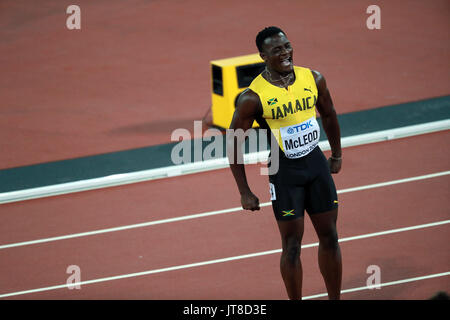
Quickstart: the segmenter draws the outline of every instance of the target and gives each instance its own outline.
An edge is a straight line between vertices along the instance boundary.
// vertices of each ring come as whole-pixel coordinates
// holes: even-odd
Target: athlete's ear
[[[259,52],[260,57],[266,62],[267,60],[267,55],[263,52]]]

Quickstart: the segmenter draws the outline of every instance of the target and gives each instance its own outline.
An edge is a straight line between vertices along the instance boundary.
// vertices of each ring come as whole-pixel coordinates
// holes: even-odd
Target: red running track
[[[270,205],[256,213],[236,212],[121,231],[0,250],[0,294],[64,284],[69,276],[66,272],[68,265],[79,265],[82,271],[82,281],[132,273],[276,249],[280,248],[279,236]],[[193,214],[239,206],[237,191],[228,169],[56,197],[6,204],[0,219],[0,245]],[[61,289],[10,297],[22,299],[287,299],[278,269],[279,252],[262,256],[93,284],[83,285],[81,290]],[[440,221],[449,220],[449,176],[440,177],[367,190],[341,194],[338,227],[341,238]],[[368,275],[365,271],[369,265],[378,265],[381,269],[382,283],[449,271],[450,253],[448,243],[449,224],[341,243],[344,262],[343,289],[365,286]],[[444,171],[448,170],[449,149],[442,146],[442,141],[449,141],[450,132],[446,131],[398,140],[344,149],[344,170],[335,177],[338,190],[347,188]],[[426,299],[437,291],[450,289],[450,276],[389,286],[378,290],[364,290],[342,295],[344,299]],[[317,247],[302,249],[302,259],[304,270],[304,297],[326,291],[317,266]],[[263,203],[268,201],[267,177],[258,175],[259,166],[249,166],[248,174],[251,185]],[[316,243],[317,239],[308,218],[303,244]]]
[[[170,142],[171,133],[178,128],[186,128],[192,132],[194,120],[200,120],[210,108],[211,100],[210,60],[256,53],[255,36],[266,25],[277,25],[286,31],[294,49],[294,63],[318,70],[325,76],[339,114],[435,97],[449,94],[450,43],[448,39],[449,21],[449,0],[376,0],[381,9],[381,30],[370,30],[366,28],[367,8],[375,2],[371,0],[330,1],[326,0],[278,0],[277,5],[285,10],[274,13],[273,0],[181,1],[115,0],[78,0],[82,17],[82,30],[67,30],[65,23],[67,18],[66,9],[73,0],[47,0],[39,5],[27,0],[2,0],[0,4],[0,86],[1,90],[0,131],[0,169],[130,149]]]

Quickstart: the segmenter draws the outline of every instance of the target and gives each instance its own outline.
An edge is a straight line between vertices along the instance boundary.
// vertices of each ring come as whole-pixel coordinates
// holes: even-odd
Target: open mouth
[[[281,60],[281,64],[284,68],[285,67],[291,66],[292,61],[292,57],[288,57],[288,58]]]

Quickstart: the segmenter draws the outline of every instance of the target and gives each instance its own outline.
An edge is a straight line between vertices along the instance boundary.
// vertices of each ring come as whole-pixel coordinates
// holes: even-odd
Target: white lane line
[[[376,188],[380,187],[384,187],[392,185],[404,183],[417,181],[427,179],[443,176],[448,175],[450,174],[450,171],[441,171],[443,172],[439,172],[431,174],[424,175],[390,181],[378,183],[368,185],[344,189],[338,191],[338,194],[346,193],[350,192],[359,191]]]
[[[379,284],[380,287],[384,287],[389,286],[401,284],[417,281],[440,277],[449,276],[450,272],[442,272],[444,273],[440,273],[410,278],[404,279],[390,282],[382,283]],[[367,286],[366,286],[354,288],[349,289],[341,290],[341,294],[365,290],[372,290],[377,291],[372,288]],[[307,300],[312,299],[323,297],[327,297],[329,295],[326,293],[323,293],[319,294],[303,297],[303,300]]]
[[[124,185],[146,181],[220,169],[227,168],[229,165],[227,158],[219,158],[203,161],[133,172],[120,174],[115,174],[108,176],[34,188],[0,193],[0,204],[8,203],[53,196],[116,186]],[[342,148],[401,138],[439,131],[450,129],[450,119],[443,120],[420,124],[391,129],[345,137],[341,138],[341,144]],[[267,161],[269,150],[243,155],[245,163],[250,163],[263,162]],[[327,140],[326,140],[319,142],[320,148],[324,151],[331,149]]]
[[[73,283],[40,288],[22,291],[0,294],[0,298],[41,292],[66,288],[69,286],[85,285],[116,280],[135,277],[171,271],[197,267],[202,266],[244,259],[273,254],[282,252],[280,249],[279,249],[265,251],[218,259],[211,260],[200,262],[157,269],[149,270],[141,272],[120,275],[84,281]],[[343,242],[380,236],[383,235],[408,231],[438,226],[450,223],[450,220],[445,220],[436,222],[413,226],[395,229],[387,230],[379,232],[344,238],[340,239],[339,242]],[[300,247],[304,249],[318,246],[318,242],[309,244],[303,245]]]
[[[37,244],[56,241],[82,237],[127,230],[131,229],[151,226],[161,224],[193,219],[216,215],[235,212],[242,211],[242,207],[235,207],[233,208],[225,209],[190,215],[159,220],[152,221],[136,224],[122,226],[91,231],[60,236],[27,241],[0,245],[0,249],[4,249]],[[393,185],[433,178],[442,176],[449,175],[450,171],[445,171],[419,176],[385,182],[356,187],[336,191],[339,194],[359,191]],[[260,207],[270,206],[272,202],[260,203]]]

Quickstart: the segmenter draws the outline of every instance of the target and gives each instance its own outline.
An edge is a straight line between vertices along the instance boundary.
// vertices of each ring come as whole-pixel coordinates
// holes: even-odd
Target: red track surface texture
[[[364,0],[333,1],[329,0],[277,1],[276,6],[270,0],[226,1],[194,0],[190,1],[136,0],[77,0],[81,9],[82,21],[81,30],[68,30],[65,23],[68,16],[64,11],[74,1],[64,0],[46,0],[35,3],[25,0],[3,0],[0,5],[0,116],[0,168],[5,168],[77,157],[170,142],[170,134],[176,128],[193,129],[193,121],[201,119],[211,105],[210,60],[257,52],[254,40],[257,32],[267,25],[278,25],[285,30],[294,47],[294,62],[321,71],[326,78],[338,112],[343,113],[444,95],[448,94],[450,60],[449,23],[449,2],[445,0],[417,0],[375,1],[381,8],[381,30],[370,30],[366,28],[367,8],[374,1]]]
[[[236,212],[121,231],[0,250],[1,294],[65,284],[68,277],[66,270],[69,265],[77,265],[81,268],[83,281],[158,269],[276,249],[280,248],[279,236],[270,205],[257,213]],[[188,215],[239,206],[238,197],[228,169],[169,179],[5,205],[5,212],[0,217],[0,244],[7,244]],[[120,299],[287,299],[278,269],[279,252],[268,255],[117,280],[85,285],[79,290],[61,289],[15,296],[10,298]],[[435,222],[449,220],[449,175],[430,179],[341,194],[338,225],[340,238],[360,235]],[[370,264],[380,266],[383,283],[449,271],[450,256],[447,241],[450,224],[344,242],[341,245],[344,261],[343,289],[365,286],[368,275],[365,271]],[[450,131],[345,149],[344,171],[335,177],[338,190],[364,185],[444,171],[448,169],[448,151],[443,152],[439,145],[450,138]],[[450,289],[450,276],[407,283],[375,290],[366,290],[342,295],[344,299],[426,299],[437,291]],[[325,289],[317,265],[317,247],[302,249],[305,296],[323,293]],[[259,166],[254,165],[248,171],[250,182],[263,203],[268,201],[267,177],[258,175]],[[307,217],[303,244],[316,243],[317,238]],[[407,160],[402,156],[408,148],[422,152],[410,152]]]
[[[0,4],[0,169],[97,154],[170,142],[171,130],[182,127],[193,130],[193,120],[201,119],[210,106],[210,60],[255,53],[254,37],[266,25],[277,25],[284,29],[293,45],[295,63],[321,71],[327,80],[339,114],[448,94],[450,58],[448,0],[416,0],[376,1],[381,8],[382,30],[367,30],[366,25],[368,0],[330,1],[326,0],[278,1],[213,1],[80,0],[83,29],[69,32],[66,27],[66,8],[73,2],[68,0],[45,0],[38,3],[22,0],[3,0]],[[119,231],[29,244],[23,242],[239,207],[239,197],[229,169],[2,205],[0,209],[0,298],[13,299],[288,299],[278,270],[280,241],[271,206],[264,206],[259,213],[231,212]],[[341,238],[450,220],[449,174],[444,176],[341,194],[338,230]],[[450,272],[449,223],[435,226],[341,242],[344,264],[343,289],[365,287],[368,276],[367,266],[380,266],[382,283]],[[344,149],[343,171],[334,178],[339,190],[439,172],[448,171],[450,131]],[[450,291],[449,275],[373,289],[344,293],[342,299],[427,299],[439,290]],[[304,276],[304,296],[325,293],[325,288],[317,264],[317,246],[302,249]],[[251,186],[262,202],[269,202],[268,178],[259,174],[259,165],[248,166],[248,175]],[[100,283],[82,285],[80,290],[48,287],[67,284],[67,266],[80,266],[82,281],[104,279]],[[275,250],[269,254],[168,271],[159,269],[261,252]],[[316,244],[317,238],[307,217],[303,244]],[[161,272],[113,280],[104,278],[152,270]],[[21,292],[31,289],[43,289],[39,292]]]

